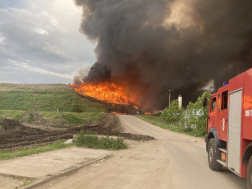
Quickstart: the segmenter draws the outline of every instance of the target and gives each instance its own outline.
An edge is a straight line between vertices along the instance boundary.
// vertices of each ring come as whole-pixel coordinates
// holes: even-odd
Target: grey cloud
[[[19,77],[10,69],[14,69],[14,67],[8,67],[9,60],[27,64],[32,67],[61,74],[70,74],[77,71],[79,69],[89,65],[94,61],[94,55],[92,45],[86,42],[86,39],[81,36],[78,32],[78,26],[76,26],[76,32],[69,33],[63,32],[53,25],[47,15],[43,15],[43,7],[41,7],[41,13],[35,12],[28,7],[17,8],[5,7],[5,9],[0,9],[0,30],[1,36],[4,36],[4,40],[0,44],[0,70],[7,70],[3,74],[5,75],[5,79],[10,78],[17,80],[22,83],[28,80],[23,77]],[[49,82],[51,77],[53,82],[56,79],[51,76],[47,75],[47,79],[43,75],[44,80]],[[42,82],[41,78],[34,77],[32,82]],[[69,79],[63,78],[61,82],[69,81]],[[42,2],[47,5],[50,1],[46,1]],[[22,71],[24,77],[26,73]],[[22,76],[22,73],[18,74]],[[60,25],[60,20],[58,20]]]
[[[26,83],[30,84],[39,83],[67,83],[65,84],[73,82],[71,81],[73,80],[62,77],[50,74],[44,74],[31,71],[15,67],[11,67],[11,69],[8,65],[7,67],[1,68],[0,73],[0,83]]]

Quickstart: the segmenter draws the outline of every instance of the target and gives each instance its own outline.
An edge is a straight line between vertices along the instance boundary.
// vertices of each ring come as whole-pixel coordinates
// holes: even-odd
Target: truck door
[[[219,99],[218,97],[217,113],[218,111],[216,118],[216,125],[218,132],[219,138],[220,140],[227,141],[227,136],[228,118],[228,90],[222,90],[224,91],[220,91],[220,93],[218,95]]]
[[[234,171],[239,174],[240,172],[240,154],[241,134],[241,122],[242,102],[242,89],[229,93],[229,111],[228,130],[228,144],[227,157],[228,167],[229,167]]]
[[[217,93],[216,95],[212,95],[210,103],[209,111],[208,116],[208,129],[213,127],[217,127],[215,125],[216,118],[217,106],[216,107],[217,103]]]

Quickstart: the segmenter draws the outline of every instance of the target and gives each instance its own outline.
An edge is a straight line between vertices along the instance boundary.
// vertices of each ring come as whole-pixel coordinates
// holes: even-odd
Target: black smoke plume
[[[202,89],[209,81],[214,80],[216,90],[223,82],[252,67],[252,0],[190,0],[75,0],[77,6],[82,6],[83,14],[80,30],[90,40],[97,42],[97,46],[95,50],[97,57],[97,62],[90,71],[88,75],[84,80],[91,81],[105,79],[105,78],[116,79],[120,81],[133,92],[137,92],[142,93],[141,100],[148,104],[157,108],[162,108],[168,105],[168,89],[172,90],[172,98],[177,98],[178,95],[182,95],[184,107],[190,101],[194,101],[202,93]]]

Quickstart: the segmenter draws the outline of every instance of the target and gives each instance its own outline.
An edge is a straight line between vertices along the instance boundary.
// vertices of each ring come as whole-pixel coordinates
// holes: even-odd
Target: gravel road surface
[[[122,150],[114,152],[114,156],[106,160],[84,168],[72,175],[54,180],[40,187],[50,189],[77,189],[81,188],[96,189],[131,189],[135,188],[150,189],[162,189],[160,188],[169,189],[177,188],[180,189],[202,189],[225,188],[233,189],[240,188],[246,189],[246,180],[239,177],[224,168],[221,172],[211,171],[208,166],[207,155],[205,147],[204,139],[188,136],[183,134],[177,133],[162,129],[137,118],[133,116],[125,115],[118,115],[125,132],[135,134],[140,134],[147,135],[157,138],[154,140],[141,142],[135,141],[128,141],[130,148],[126,150]]]

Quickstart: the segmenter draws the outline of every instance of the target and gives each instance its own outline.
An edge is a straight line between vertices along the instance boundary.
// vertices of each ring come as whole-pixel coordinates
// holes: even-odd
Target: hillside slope
[[[0,110],[21,110],[26,111],[28,110],[57,112],[57,109],[62,112],[107,112],[109,108],[109,105],[102,104],[97,102],[93,102],[87,98],[79,96],[73,89],[63,84],[0,84]]]

